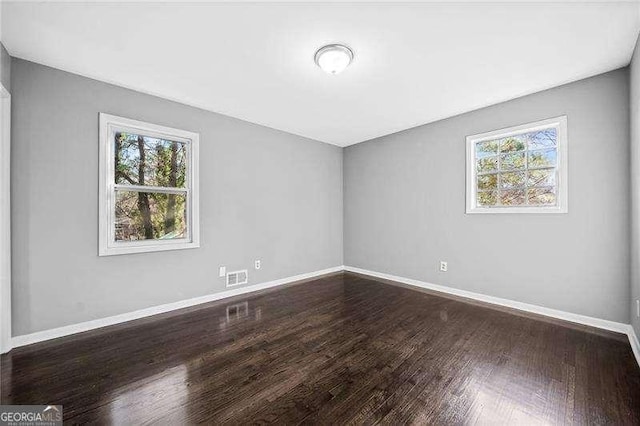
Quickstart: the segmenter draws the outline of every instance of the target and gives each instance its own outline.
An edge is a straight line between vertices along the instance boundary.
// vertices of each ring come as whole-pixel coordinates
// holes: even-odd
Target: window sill
[[[199,242],[181,242],[163,243],[155,244],[150,242],[144,245],[140,244],[116,244],[106,247],[100,247],[99,256],[107,256],[129,254],[154,252],[174,250],[190,249],[199,248]]]
[[[568,213],[568,208],[566,207],[526,207],[482,208],[466,208],[466,214],[564,214]]]

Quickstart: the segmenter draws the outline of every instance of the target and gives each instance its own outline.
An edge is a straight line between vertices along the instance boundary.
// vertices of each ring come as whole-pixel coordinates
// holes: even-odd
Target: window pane
[[[497,174],[491,174],[487,175],[479,175],[477,179],[477,186],[478,190],[493,190],[497,189]]]
[[[514,153],[512,154],[506,154],[501,156],[501,162],[500,169],[503,170],[524,169],[525,165],[525,153]]]
[[[526,145],[523,139],[522,135],[516,135],[500,140],[500,152],[504,153],[509,152],[521,151],[525,150]]]
[[[483,141],[485,142],[480,142],[476,144],[476,158],[482,158],[487,156],[496,155],[498,151],[498,141]]]
[[[528,203],[531,205],[556,205],[556,196],[554,188],[528,188]]]
[[[555,175],[556,177],[555,169],[542,169],[538,170],[530,170],[528,173],[528,177],[527,186],[555,186]]]
[[[497,191],[479,191],[477,194],[477,206],[495,206],[497,203]]]
[[[500,175],[501,183],[501,188],[506,189],[518,187],[523,187],[525,184],[525,172],[512,172],[508,173],[503,173]]]
[[[555,207],[562,204],[557,189],[560,176],[564,176],[565,170],[560,170],[559,157],[563,134],[560,130],[564,128],[565,117],[531,124],[528,129],[521,125],[477,136],[484,139],[474,139],[472,135],[466,139],[474,142],[475,169],[468,170],[467,179],[473,179],[476,188],[470,188],[475,196],[475,207],[484,207],[492,211],[507,207],[515,207],[505,211],[527,211],[527,207]],[[546,209],[551,212],[556,209]]]
[[[187,163],[187,148],[185,143],[171,141],[123,132],[116,132],[114,145],[115,165],[115,184],[124,184],[167,187],[185,187],[185,182]]]
[[[497,157],[489,157],[485,158],[477,159],[477,172],[480,173],[493,171],[497,171],[498,167],[498,161]]]
[[[502,205],[509,206],[520,205],[524,204],[525,200],[525,190],[506,190],[500,192],[500,201]]]
[[[527,133],[528,145],[528,149],[532,150],[555,147],[557,144],[557,130],[554,128],[539,131]]]
[[[143,240],[187,238],[186,201],[186,194],[174,194],[128,191],[117,190],[116,194],[115,213],[116,217],[115,224],[115,241]]]
[[[530,168],[547,167],[552,167],[556,165],[557,156],[556,149],[549,149],[545,150],[532,151],[527,154],[529,155],[528,166]]]

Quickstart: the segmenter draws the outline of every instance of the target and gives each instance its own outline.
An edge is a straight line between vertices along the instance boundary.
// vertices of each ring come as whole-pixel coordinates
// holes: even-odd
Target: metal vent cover
[[[227,273],[226,278],[226,287],[230,287],[238,285],[247,284],[248,282],[248,270],[238,270],[240,271],[235,271]]]

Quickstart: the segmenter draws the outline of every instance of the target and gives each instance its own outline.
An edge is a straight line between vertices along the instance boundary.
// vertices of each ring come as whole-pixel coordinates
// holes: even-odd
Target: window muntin
[[[101,152],[100,255],[121,254],[198,247],[198,193],[197,170],[198,134],[108,115],[101,113]]]
[[[566,212],[566,116],[554,119],[468,137],[467,142],[467,213],[478,213]]]

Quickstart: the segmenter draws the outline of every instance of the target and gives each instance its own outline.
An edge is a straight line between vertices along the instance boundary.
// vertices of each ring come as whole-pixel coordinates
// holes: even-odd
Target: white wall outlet
[[[444,261],[440,261],[440,271],[443,272],[447,272],[448,270],[448,263]]]
[[[260,269],[261,267],[261,260],[255,260],[254,262],[254,266],[256,270]]]
[[[226,268],[225,266],[221,266],[220,268],[219,266],[219,277],[226,277]]]

